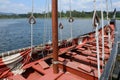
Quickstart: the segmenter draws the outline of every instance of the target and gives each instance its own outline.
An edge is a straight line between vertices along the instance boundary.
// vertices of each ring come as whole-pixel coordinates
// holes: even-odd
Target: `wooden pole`
[[[55,74],[59,72],[58,67],[57,63],[58,65],[58,9],[57,0],[52,0],[52,41],[53,45],[52,43],[53,47],[53,71]]]

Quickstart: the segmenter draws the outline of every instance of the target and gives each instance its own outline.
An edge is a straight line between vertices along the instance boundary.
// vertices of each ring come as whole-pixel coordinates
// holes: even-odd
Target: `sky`
[[[32,0],[0,0],[0,12],[11,13],[15,13],[19,14],[31,12],[32,8],[31,9],[32,4]],[[72,10],[83,11],[93,11],[94,9],[93,5],[94,7],[93,1],[95,0],[71,0],[71,8]],[[33,0],[34,2],[34,12],[39,13],[46,11],[46,12],[51,10],[51,0]],[[60,12],[61,10],[64,11],[70,10],[70,0],[58,0],[58,3],[59,7],[58,8]],[[120,0],[108,0],[109,6],[109,10],[111,11],[115,8],[118,10],[116,11],[120,11]],[[101,9],[101,6],[103,6],[102,9],[105,10],[106,10],[106,3],[105,5],[106,0],[102,0],[96,0],[96,9],[99,10]],[[102,5],[101,2],[101,1],[102,1]],[[112,1],[112,5],[111,3]]]

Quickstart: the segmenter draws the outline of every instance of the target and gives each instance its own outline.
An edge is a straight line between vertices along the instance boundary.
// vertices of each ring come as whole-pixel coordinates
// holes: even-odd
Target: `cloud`
[[[17,2],[17,1],[14,0],[14,2],[11,0],[0,0],[0,12],[5,12],[20,13],[26,13],[31,12],[31,0],[30,0],[27,2],[26,0]],[[71,0],[72,1],[71,5],[71,9],[73,10],[84,11],[92,11],[94,10],[93,1],[94,0]],[[59,7],[58,7],[60,11],[60,7],[61,9],[61,10],[65,11],[70,10],[70,0],[63,0],[58,0]],[[42,5],[46,3],[45,2],[44,0],[43,3],[41,3],[36,0],[33,1],[35,1],[34,4],[34,12],[41,12],[45,11],[45,5]],[[104,11],[105,9],[106,11],[106,7],[105,0],[103,0],[104,5],[103,3],[101,6],[100,2],[101,4],[101,0],[97,0],[97,10],[100,10],[102,5]],[[118,0],[114,0],[113,4],[113,8],[117,8],[117,10],[120,10],[120,1]],[[111,5],[109,1],[110,6],[109,4],[109,9],[111,8],[110,5]],[[60,1],[61,1],[61,8],[60,5]],[[51,3],[49,5],[51,6]],[[49,9],[51,10],[51,7]]]
[[[118,8],[116,9],[120,11],[120,1],[115,2],[113,4],[113,8]]]
[[[1,12],[12,13],[25,13],[30,10],[29,7],[25,6],[25,4],[21,3],[14,3],[9,0],[0,0],[0,10]]]
[[[93,11],[94,9],[94,4],[93,0],[71,0],[72,1],[71,8],[72,6],[72,10],[86,11]],[[115,1],[112,0],[112,7],[111,6],[111,2],[108,0],[109,7],[108,5],[110,11],[111,9],[112,8],[116,8],[120,10],[120,1],[118,0],[113,0]],[[106,0],[102,0],[102,4],[101,5],[101,0],[97,0],[96,3],[97,4],[96,7],[97,10],[101,10],[101,6],[103,9],[104,10],[106,10]],[[70,10],[70,6],[69,8],[70,4],[70,0],[66,0],[62,0],[61,4],[63,4],[61,6],[62,10],[67,11],[65,10]]]
[[[93,10],[93,6],[92,2],[94,1],[88,0],[71,0],[71,8],[72,10],[85,11],[89,11]],[[70,0],[62,0],[61,4],[63,4],[61,6],[64,11],[69,10],[70,10]],[[59,5],[59,7],[60,7],[60,6]]]

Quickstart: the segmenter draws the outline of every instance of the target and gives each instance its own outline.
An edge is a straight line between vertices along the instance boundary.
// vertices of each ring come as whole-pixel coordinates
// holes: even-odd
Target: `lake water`
[[[22,48],[30,46],[30,24],[28,23],[28,19],[0,19],[0,53],[3,52],[16,49]],[[71,30],[70,32],[71,26],[72,26],[73,30],[73,37],[76,37],[83,34],[87,33],[91,31],[93,31],[92,23],[92,19],[75,19],[75,20],[72,24],[72,25],[67,21],[69,20],[67,19],[63,19],[60,21],[59,19],[59,22],[63,22],[62,23],[64,27],[64,29],[62,31],[63,36],[62,34],[63,39],[66,39],[71,37]],[[51,27],[51,19],[36,19],[37,23],[34,25],[33,30],[33,36],[34,40],[33,41],[34,45],[42,44],[44,42],[49,42],[47,41],[51,40],[51,32],[52,34]],[[117,20],[117,24],[118,32],[120,32],[120,20]],[[60,32],[59,34],[59,40],[60,38]],[[119,38],[120,40],[120,35]],[[106,24],[106,21],[105,22]]]

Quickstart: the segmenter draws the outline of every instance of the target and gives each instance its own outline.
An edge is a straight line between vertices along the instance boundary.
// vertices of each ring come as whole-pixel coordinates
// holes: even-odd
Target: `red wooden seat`
[[[49,68],[49,65],[44,61],[40,61],[38,62],[43,69],[45,69]]]
[[[37,64],[36,65],[32,65],[32,68],[39,72],[43,74],[45,74],[45,72],[42,68],[41,65]]]
[[[80,69],[90,73],[92,70],[89,66],[82,64],[81,64],[77,67]]]
[[[86,62],[88,64],[92,63],[90,64],[94,65],[97,65],[97,62],[92,60],[87,59],[87,57],[85,56],[80,55],[76,55],[72,57],[74,57],[74,59],[78,59],[78,60]],[[100,66],[103,66],[103,64],[101,60],[100,62]]]

